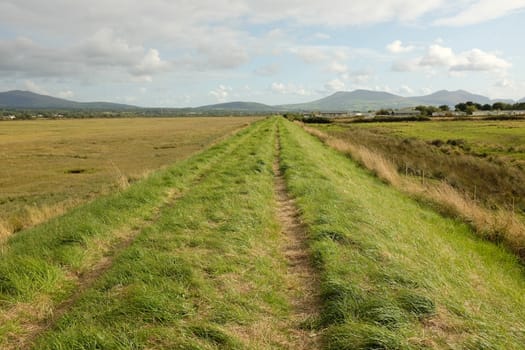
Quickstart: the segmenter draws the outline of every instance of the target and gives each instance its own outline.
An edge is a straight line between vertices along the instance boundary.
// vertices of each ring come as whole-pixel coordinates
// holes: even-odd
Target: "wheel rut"
[[[273,166],[275,177],[275,194],[277,202],[277,217],[281,225],[283,240],[282,251],[287,261],[286,289],[292,308],[292,312],[288,326],[292,334],[290,348],[295,349],[320,349],[320,337],[317,331],[310,330],[308,324],[313,323],[318,319],[320,306],[319,287],[319,280],[317,272],[312,265],[311,256],[306,242],[307,238],[306,226],[302,223],[298,209],[293,199],[288,192],[284,176],[281,170],[281,155],[280,135],[278,129],[275,143],[276,151],[276,156]]]

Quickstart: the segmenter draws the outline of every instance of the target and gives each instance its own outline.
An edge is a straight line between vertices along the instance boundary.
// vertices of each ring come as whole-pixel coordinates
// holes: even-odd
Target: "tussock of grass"
[[[500,349],[521,349],[525,340],[525,313],[520,306],[525,302],[525,283],[522,266],[516,257],[503,248],[481,239],[473,234],[470,227],[459,221],[439,215],[428,206],[412,199],[358,166],[341,153],[323,145],[319,140],[306,133],[299,126],[282,120],[281,125],[283,166],[288,185],[301,211],[303,219],[309,228],[312,257],[321,275],[322,300],[323,304],[318,327],[324,330],[324,340],[327,349],[399,349],[444,348],[471,349],[489,347]],[[333,239],[333,232],[346,240]]]
[[[341,152],[350,156],[372,172],[381,179],[406,193],[436,205],[443,212],[451,215],[460,217],[474,227],[481,236],[496,242],[503,242],[524,261],[525,259],[525,224],[513,211],[502,209],[488,209],[479,204],[444,181],[434,182],[422,182],[410,177],[406,177],[399,174],[395,165],[379,153],[370,150],[364,146],[353,144],[346,140],[338,139],[314,128],[304,127],[309,133],[319,138],[329,146]]]

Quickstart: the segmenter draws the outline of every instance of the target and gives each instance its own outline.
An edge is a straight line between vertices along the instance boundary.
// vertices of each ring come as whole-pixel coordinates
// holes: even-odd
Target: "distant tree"
[[[465,103],[460,103],[455,105],[455,110],[459,112],[466,112],[467,108],[467,104]]]
[[[512,108],[515,110],[525,110],[525,102],[520,102],[522,103],[518,103],[514,104]]]
[[[505,110],[509,110],[513,109],[513,105],[508,104],[503,102],[497,102],[493,104],[493,110],[498,110],[502,111]]]
[[[481,110],[486,111],[490,111],[492,110],[492,106],[489,104],[484,104],[481,108]]]
[[[467,105],[465,112],[469,115],[471,115],[477,110],[478,110],[476,106],[477,105],[471,104],[473,105]]]
[[[375,112],[376,115],[391,115],[394,113],[390,110],[385,109],[381,109]]]
[[[426,106],[423,105],[415,107],[416,110],[420,111],[420,114],[424,116],[432,116],[433,113],[438,111],[438,108],[434,106]]]
[[[439,110],[445,112],[450,111],[450,107],[447,105],[441,105],[440,107],[439,105]]]

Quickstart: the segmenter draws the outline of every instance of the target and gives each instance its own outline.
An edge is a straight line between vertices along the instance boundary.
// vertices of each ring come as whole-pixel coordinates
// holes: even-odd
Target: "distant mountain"
[[[275,106],[287,110],[308,110],[331,111],[359,111],[374,110],[384,108],[404,108],[418,105],[419,103],[409,98],[405,98],[400,96],[385,92],[365,90],[356,90],[349,92],[337,92],[327,97],[311,102],[299,104]]]
[[[0,108],[7,108],[32,109],[55,109],[59,110],[72,109],[112,110],[138,109],[138,107],[128,105],[105,102],[77,102],[39,94],[27,91],[14,90],[0,93]]]
[[[525,103],[525,97],[523,98],[517,102],[521,103]]]
[[[459,103],[470,101],[482,104],[491,104],[498,101],[509,103],[515,103],[511,100],[491,100],[485,96],[473,94],[463,90],[451,91],[443,90],[424,96],[404,97],[386,92],[365,90],[355,90],[353,91],[341,91],[320,99],[306,103],[272,106],[260,103],[239,101],[209,105],[194,108],[170,109],[160,109],[164,112],[168,110],[175,114],[185,114],[189,113],[204,114],[208,113],[215,114],[224,114],[230,112],[239,114],[246,113],[262,113],[300,111],[321,111],[325,112],[342,111],[360,111],[377,110],[383,108],[399,109],[421,105],[446,105],[453,106]],[[19,90],[0,93],[0,108],[76,110],[109,110],[113,111],[132,110],[138,110],[138,107],[122,104],[103,102],[77,102]],[[140,108],[141,112],[148,109]],[[151,113],[156,113],[153,108]],[[525,102],[525,98],[519,101]]]
[[[275,111],[276,109],[275,107],[267,105],[261,103],[251,102],[242,102],[239,101],[235,102],[231,102],[209,105],[199,107],[192,109],[195,111],[216,111],[214,112],[223,111],[249,112],[264,112]]]
[[[469,92],[462,90],[453,91],[441,90],[426,96],[412,97],[411,99],[416,101],[420,104],[427,105],[446,105],[453,106],[459,103],[464,102],[471,101],[476,103],[485,104],[490,104],[493,102],[485,96],[473,94]]]
[[[287,110],[298,111],[358,111],[377,110],[383,108],[402,109],[400,108],[414,107],[418,105],[431,105],[438,106],[443,105],[454,106],[459,103],[470,101],[482,104],[491,104],[498,101],[504,101],[507,103],[514,103],[514,100],[491,100],[487,97],[471,93],[463,90],[451,91],[443,90],[424,96],[404,97],[385,92],[365,90],[356,90],[349,92],[337,92],[327,97],[311,102],[299,104],[275,106],[281,109]]]

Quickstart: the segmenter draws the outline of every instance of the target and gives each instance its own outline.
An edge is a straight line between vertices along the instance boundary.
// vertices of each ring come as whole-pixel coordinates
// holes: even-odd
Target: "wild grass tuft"
[[[326,350],[393,350],[408,349],[408,347],[403,345],[396,333],[383,328],[366,324],[352,323],[336,326],[331,328],[326,335],[327,340],[326,345]]]

